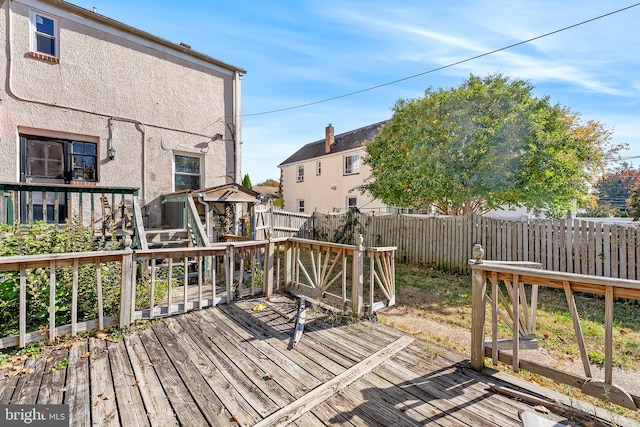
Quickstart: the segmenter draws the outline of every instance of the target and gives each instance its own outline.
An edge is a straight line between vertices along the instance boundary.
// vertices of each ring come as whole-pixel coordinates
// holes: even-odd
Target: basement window
[[[57,20],[38,11],[30,10],[30,44],[31,56],[55,62],[59,62],[59,48],[58,25]]]

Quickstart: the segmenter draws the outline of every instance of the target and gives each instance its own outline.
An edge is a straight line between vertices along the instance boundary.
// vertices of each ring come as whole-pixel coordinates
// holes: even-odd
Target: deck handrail
[[[0,205],[0,222],[10,224],[30,223],[40,219],[47,222],[62,223],[76,215],[79,222],[105,237],[109,234],[113,237],[117,233],[130,235],[135,243],[135,247],[143,247],[146,242],[141,208],[138,198],[138,188],[72,184],[32,183],[0,182],[0,194],[2,198]],[[36,217],[34,209],[41,209],[41,213]],[[64,195],[64,205],[60,206],[60,199]],[[127,212],[130,206],[133,212]],[[39,203],[33,200],[40,198]],[[120,217],[117,225],[116,217]],[[52,197],[53,203],[48,202]]]
[[[477,370],[484,369],[484,357],[491,357],[495,365],[499,361],[512,365],[513,370],[525,369],[570,385],[580,387],[583,392],[632,409],[640,408],[640,396],[631,395],[613,382],[613,323],[615,298],[622,298],[640,300],[640,281],[558,272],[509,263],[469,260],[472,271],[472,315],[471,366]],[[571,313],[578,346],[584,370],[584,376],[576,375],[535,362],[521,359],[519,351],[526,341],[535,338],[536,326],[537,292],[539,287],[563,289]],[[604,322],[605,335],[604,350],[604,381],[593,379],[587,350],[574,298],[574,291],[604,296],[605,317]],[[498,321],[504,321],[511,331],[510,343],[498,343]],[[489,346],[485,340],[486,303],[491,305],[491,338]],[[530,294],[527,298],[525,285],[530,285]],[[487,294],[487,285],[490,285],[491,291]]]
[[[354,314],[360,316],[366,307],[370,313],[395,302],[395,289],[393,248],[368,248],[289,238],[279,238],[270,240],[215,243],[208,247],[194,247],[124,250],[0,257],[0,278],[9,278],[19,285],[18,334],[0,338],[0,348],[16,346],[23,347],[30,342],[46,339],[55,340],[57,336],[68,334],[75,335],[89,329],[103,329],[112,325],[128,326],[138,319],[149,319],[159,316],[167,316],[222,303],[232,303],[236,298],[250,295],[271,296],[275,290],[295,288],[305,290],[295,279],[293,265],[304,268],[306,260],[301,260],[301,249],[323,251],[325,277],[329,277],[328,260],[333,259],[332,276],[344,278],[340,299],[350,303]],[[27,324],[35,324],[27,315],[28,272],[43,268],[39,273],[39,280],[50,279],[39,287],[49,285],[49,297],[45,304],[49,314],[48,323],[28,331]],[[118,294],[117,315],[105,316],[104,302],[109,296],[112,301],[116,295],[103,295],[105,273],[119,271],[117,287]],[[79,305],[82,298],[78,283],[89,283],[97,301],[97,313],[95,318],[79,319]],[[70,302],[56,294],[56,289],[64,285],[56,276],[58,267],[69,268],[63,277],[72,277],[74,283],[69,284]],[[56,316],[62,306],[70,306],[70,324],[59,325]],[[369,287],[363,289],[365,258],[369,259]],[[349,254],[352,265],[348,272],[346,258],[335,261],[337,254]],[[164,300],[159,301],[156,294],[163,284],[168,291]],[[351,274],[351,292],[347,294],[346,276]],[[327,287],[315,295],[321,297],[330,291]],[[318,252],[309,252],[311,257],[318,260]]]

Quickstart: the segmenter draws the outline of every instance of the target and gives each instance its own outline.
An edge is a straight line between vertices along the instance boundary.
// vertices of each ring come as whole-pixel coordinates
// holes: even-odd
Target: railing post
[[[288,240],[285,242],[284,267],[284,290],[287,291],[290,289],[293,278],[293,243]]]
[[[359,240],[358,245],[354,251],[353,260],[352,285],[352,307],[353,315],[359,318],[362,314],[363,302],[364,263],[364,257],[365,249],[362,244],[363,242],[363,238],[360,234],[358,238]]]
[[[125,247],[122,257],[121,274],[121,287],[120,310],[120,316],[119,321],[120,327],[129,327],[133,322],[135,307],[135,285],[134,254],[130,247]]]
[[[471,337],[471,364],[472,368],[479,371],[484,368],[484,361],[485,345],[484,339],[486,288],[486,275],[485,271],[478,269],[472,269],[472,314]]]
[[[266,251],[265,258],[263,266],[263,291],[266,297],[271,297],[273,291],[274,285],[273,281],[274,277],[274,244],[269,238],[269,242],[266,246]]]

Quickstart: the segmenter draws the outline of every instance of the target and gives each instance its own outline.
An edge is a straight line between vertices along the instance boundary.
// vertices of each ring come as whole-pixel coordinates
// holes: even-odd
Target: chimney
[[[334,142],[334,128],[331,123],[326,127],[325,146],[325,154],[328,154]]]

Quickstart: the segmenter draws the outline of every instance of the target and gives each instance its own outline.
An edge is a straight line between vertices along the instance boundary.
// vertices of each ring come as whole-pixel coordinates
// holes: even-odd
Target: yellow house
[[[281,172],[281,188],[284,210],[296,212],[342,212],[355,208],[364,213],[385,213],[389,211],[389,207],[369,194],[363,194],[356,188],[365,183],[371,172],[369,166],[363,164],[362,158],[365,153],[364,144],[375,136],[386,122],[384,121],[336,135],[331,124],[326,127],[325,138],[305,145],[279,165]]]

